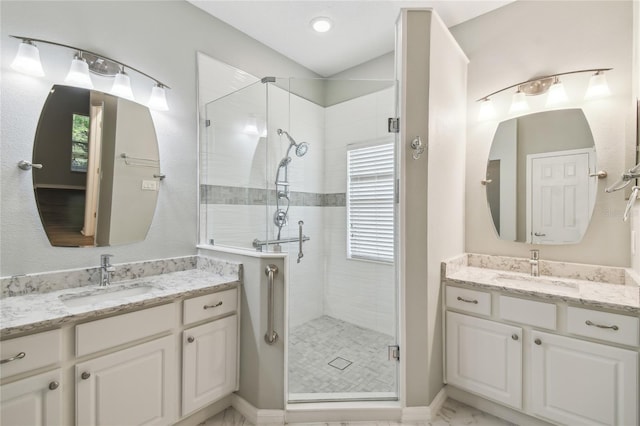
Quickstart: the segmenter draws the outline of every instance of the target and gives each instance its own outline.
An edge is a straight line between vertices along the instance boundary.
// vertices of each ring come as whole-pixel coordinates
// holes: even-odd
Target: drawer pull
[[[187,338],[187,342],[189,343],[193,343],[195,340],[196,339],[192,336],[190,336]]]
[[[541,341],[539,338],[536,338],[534,341],[535,344],[537,345],[541,345],[542,342]]]
[[[215,308],[223,305],[223,302],[221,301],[217,303],[212,305],[204,305],[203,308],[204,309],[206,310],[207,309]]]
[[[586,319],[585,324],[589,326],[593,326],[604,329],[611,329],[615,331],[616,331],[620,328],[616,325],[608,326],[594,323],[591,321]]]
[[[58,388],[59,386],[59,382],[55,381],[53,381],[49,384],[48,388],[51,390],[54,390]]]
[[[16,355],[12,357],[1,360],[0,359],[0,364],[4,364],[9,362],[21,359],[25,357],[26,355],[26,353],[25,352],[21,352]]]
[[[513,340],[517,341],[519,338],[519,336],[518,335],[514,333],[515,334],[511,334],[513,335],[511,336]]]
[[[478,301],[474,299],[473,300],[469,299],[465,299],[459,296],[458,295],[457,300],[460,301],[467,303],[478,304]]]
[[[84,380],[86,380],[90,378],[91,374],[88,372],[84,372],[81,374],[81,378]]]

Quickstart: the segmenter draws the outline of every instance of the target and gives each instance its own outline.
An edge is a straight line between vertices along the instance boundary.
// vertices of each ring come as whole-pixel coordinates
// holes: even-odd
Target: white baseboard
[[[434,420],[447,398],[447,393],[444,386],[435,397],[429,406],[407,407],[403,408],[402,413],[401,422],[413,423],[418,422],[430,422]]]
[[[246,420],[255,425],[283,425],[285,422],[285,414],[284,410],[258,409],[241,397],[236,394],[232,394],[232,405],[234,409],[244,416]]]

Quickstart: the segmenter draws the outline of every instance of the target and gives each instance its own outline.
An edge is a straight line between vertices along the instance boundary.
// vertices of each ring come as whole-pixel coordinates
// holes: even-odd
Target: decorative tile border
[[[169,273],[197,269],[204,270],[220,276],[236,276],[241,279],[242,264],[224,261],[204,256],[188,256],[183,257],[119,264],[114,265],[116,270],[111,277],[113,282],[135,279]],[[36,293],[44,293],[59,290],[98,284],[100,277],[100,267],[48,272],[43,273],[20,275],[0,278],[0,298],[10,297]]]
[[[200,200],[201,204],[253,205],[260,205],[275,204],[276,195],[276,191],[272,189],[268,190],[257,188],[252,188],[216,185],[201,185],[200,190]],[[328,193],[330,194],[291,191],[290,196],[291,206],[334,207],[342,207],[346,206],[346,193]]]

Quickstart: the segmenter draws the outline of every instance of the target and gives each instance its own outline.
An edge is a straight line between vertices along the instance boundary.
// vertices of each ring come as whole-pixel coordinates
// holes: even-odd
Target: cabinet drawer
[[[112,317],[86,323],[76,326],[76,356],[82,356],[128,343],[172,329],[176,319],[175,304],[172,303]]]
[[[533,301],[505,296],[500,296],[499,317],[502,319],[552,330],[556,329],[556,304]]]
[[[59,329],[7,340],[0,342],[0,359],[6,362],[0,364],[0,377],[6,377],[54,364],[58,363],[61,359],[61,332]]]
[[[446,303],[447,307],[453,308],[464,311],[478,314],[487,315],[487,316],[491,314],[491,296],[489,293],[468,289],[446,286]]]
[[[583,336],[617,343],[632,346],[638,346],[639,342],[639,318],[635,317],[604,312],[572,307],[568,308],[567,328],[570,333]]]
[[[237,302],[238,288],[213,293],[183,301],[184,312],[183,313],[183,322],[185,325],[237,311]]]

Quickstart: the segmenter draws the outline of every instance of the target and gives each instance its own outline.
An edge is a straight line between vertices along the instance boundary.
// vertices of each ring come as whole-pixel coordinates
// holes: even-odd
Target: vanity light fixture
[[[111,94],[131,100],[135,99],[134,98],[130,82],[130,79],[126,72],[122,68],[115,76],[114,82],[111,90]]]
[[[93,84],[90,77],[89,72],[89,67],[87,62],[82,56],[82,52],[79,51],[74,57],[71,63],[69,71],[64,81],[69,85],[71,85],[89,89],[93,89]]]
[[[248,119],[244,128],[244,133],[248,134],[249,135],[259,135],[258,125],[257,123],[257,119],[255,115],[250,115]]]
[[[585,95],[585,99],[593,99],[610,95],[610,91],[607,82],[605,74],[602,70],[598,70],[590,79],[587,91]]]
[[[564,86],[558,77],[573,74],[592,72],[595,73],[591,78],[585,97],[585,99],[592,99],[608,95],[610,92],[606,81],[605,72],[613,69],[611,68],[599,68],[597,69],[587,69],[558,73],[542,77],[539,77],[515,84],[493,92],[477,100],[477,102],[481,102],[478,120],[485,120],[489,118],[484,110],[488,108],[487,104],[491,101],[491,97],[497,94],[510,89],[517,88],[516,92],[513,97],[512,103],[509,110],[509,114],[516,114],[528,110],[528,104],[526,100],[526,96],[535,96],[548,93],[547,97],[546,106],[551,107],[569,101]]]
[[[332,22],[329,18],[325,17],[317,17],[313,19],[312,19],[310,23],[312,27],[316,32],[323,33],[328,32],[332,27]]]
[[[549,88],[546,103],[546,107],[551,107],[559,105],[568,102],[568,97],[565,90],[564,85],[560,80],[558,76],[555,76],[553,84]]]
[[[495,108],[491,99],[485,97],[480,105],[480,111],[478,117],[478,121],[483,121],[492,119],[496,117],[496,113]]]
[[[39,51],[33,42],[44,43],[76,51],[69,72],[64,81],[68,84],[90,89],[94,88],[89,72],[108,77],[114,77],[114,83],[111,89],[112,94],[135,101],[131,87],[130,79],[124,69],[132,70],[154,82],[148,104],[149,108],[161,111],[169,110],[166,98],[166,90],[169,86],[139,70],[116,60],[82,49],[72,46],[46,40],[10,35],[10,37],[21,40],[16,57],[10,66],[17,71],[36,76],[45,76],[40,63]]]
[[[37,77],[41,77],[45,75],[42,67],[38,47],[29,39],[24,39],[19,46],[17,54],[11,65],[11,68],[19,72]]]

